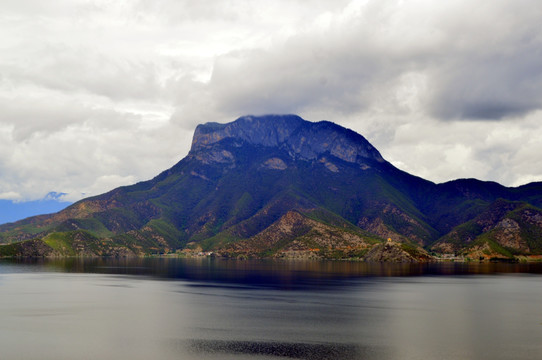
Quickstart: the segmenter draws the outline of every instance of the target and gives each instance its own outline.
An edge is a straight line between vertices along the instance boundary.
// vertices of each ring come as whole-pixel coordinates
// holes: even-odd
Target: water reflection
[[[172,279],[176,279],[269,286],[278,286],[286,288],[295,288],[303,283],[322,286],[337,284],[334,280],[364,277],[383,277],[459,275],[475,275],[509,273],[529,273],[542,274],[542,263],[529,264],[483,263],[441,263],[419,264],[369,263],[345,261],[304,261],[282,260],[243,260],[245,261],[206,258],[192,259],[166,258],[86,258],[40,259],[20,259],[0,260],[0,272],[24,272],[41,271],[79,273],[92,273],[126,275],[141,275]]]
[[[225,261],[217,259],[64,259],[52,261],[0,261],[0,346],[2,359],[72,359],[76,358],[213,360],[220,359],[444,359],[534,359],[542,353],[542,319],[540,275],[520,275],[516,273],[540,273],[540,265],[524,266],[520,264],[449,264],[415,265],[371,264],[348,262],[315,262]]]

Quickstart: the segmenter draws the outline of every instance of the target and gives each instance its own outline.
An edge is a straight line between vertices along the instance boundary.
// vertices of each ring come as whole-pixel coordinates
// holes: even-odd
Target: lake
[[[355,262],[283,261],[238,261],[215,259],[124,259],[0,260],[0,359],[9,359],[353,359],[542,359],[542,264],[371,264]]]

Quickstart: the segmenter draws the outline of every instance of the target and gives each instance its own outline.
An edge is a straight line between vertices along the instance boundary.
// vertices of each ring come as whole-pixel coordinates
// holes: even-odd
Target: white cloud
[[[21,199],[22,197],[19,193],[11,191],[6,192],[0,193],[0,199],[3,200],[9,200],[16,201]]]
[[[225,122],[247,113],[296,113],[312,121],[327,119],[359,131],[381,151],[384,156],[403,169],[438,182],[461,177],[476,177],[518,186],[523,181],[542,180],[541,145],[536,135],[542,131],[542,37],[538,28],[542,9],[527,1],[374,1],[293,1],[233,0],[212,3],[189,1],[68,1],[8,0],[3,2],[0,22],[0,195],[38,200],[51,191],[66,193],[69,200],[100,193],[120,185],[150,178],[182,158],[189,150],[191,134],[198,123],[213,121]]]

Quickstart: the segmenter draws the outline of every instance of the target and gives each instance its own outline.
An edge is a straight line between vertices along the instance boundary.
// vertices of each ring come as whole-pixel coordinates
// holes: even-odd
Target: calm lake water
[[[0,359],[7,359],[362,359],[542,359],[542,265],[500,264],[442,264],[420,265],[374,264],[347,262],[235,261],[213,259],[181,259],[81,260],[70,259],[55,261],[0,261]]]

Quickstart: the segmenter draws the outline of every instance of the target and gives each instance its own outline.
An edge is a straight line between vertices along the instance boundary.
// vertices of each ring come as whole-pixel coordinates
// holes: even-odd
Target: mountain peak
[[[234,121],[226,124],[210,123],[200,125],[196,128],[192,144],[191,152],[196,152],[204,149],[227,138],[238,139],[253,144],[271,147],[286,146],[291,155],[301,158],[308,159],[318,158],[321,154],[328,153],[345,161],[353,163],[362,162],[367,159],[383,162],[385,161],[377,150],[362,136],[350,130],[328,121],[312,122],[307,121],[296,115],[274,115],[254,116],[250,115],[241,117]]]

